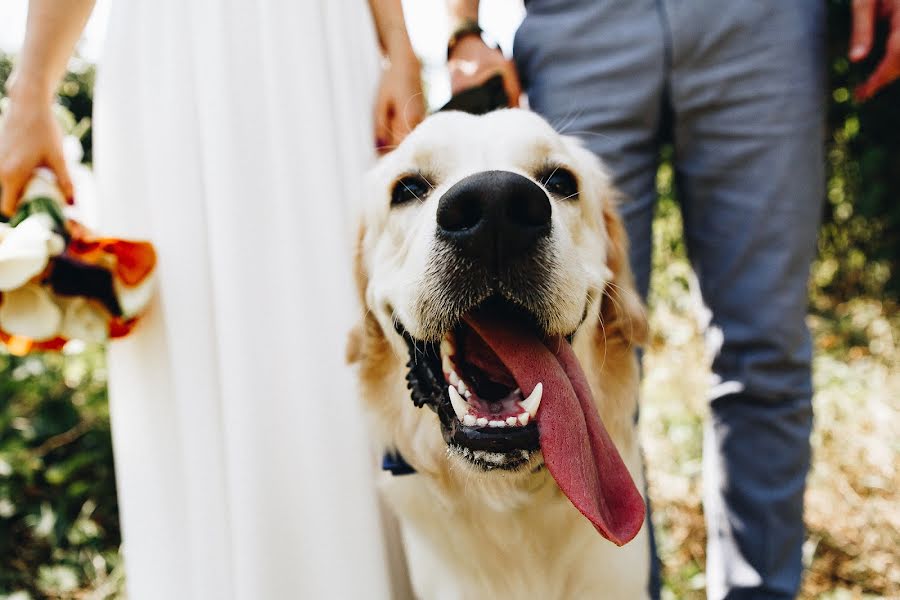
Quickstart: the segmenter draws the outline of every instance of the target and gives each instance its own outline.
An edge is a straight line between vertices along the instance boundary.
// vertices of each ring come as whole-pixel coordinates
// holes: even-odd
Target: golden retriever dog
[[[403,477],[384,473],[382,492],[398,518],[415,593],[423,599],[594,598],[645,598],[650,563],[643,498],[644,483],[634,419],[639,376],[633,348],[646,336],[646,319],[628,268],[625,233],[615,208],[616,193],[598,159],[575,140],[558,134],[542,118],[523,110],[502,110],[479,117],[452,111],[431,116],[372,170],[362,215],[356,269],[364,310],[360,325],[351,335],[348,358],[357,364],[364,403],[385,448],[402,456],[416,471]]]

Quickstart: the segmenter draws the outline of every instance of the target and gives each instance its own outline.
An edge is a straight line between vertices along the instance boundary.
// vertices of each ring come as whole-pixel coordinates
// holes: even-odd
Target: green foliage
[[[900,292],[900,82],[895,82],[863,105],[853,101],[853,89],[871,73],[884,52],[885,26],[880,27],[878,41],[869,58],[859,64],[851,64],[847,57],[851,21],[848,0],[829,0],[828,64],[830,79],[828,113],[827,196],[825,216],[819,239],[819,260],[814,271],[813,294],[824,294],[843,301],[860,294],[876,296],[888,295],[895,300]]]
[[[86,586],[93,586],[106,578],[118,563],[119,527],[102,349],[93,348],[77,354],[48,354],[18,358],[0,352],[0,558],[0,594],[26,590],[33,597],[65,597]]]
[[[57,94],[59,101],[72,115],[75,123],[79,124],[78,135],[84,151],[82,162],[92,164],[92,132],[91,123],[93,104],[93,93],[95,78],[95,66],[80,60],[74,59],[69,65],[71,70],[66,74]]]

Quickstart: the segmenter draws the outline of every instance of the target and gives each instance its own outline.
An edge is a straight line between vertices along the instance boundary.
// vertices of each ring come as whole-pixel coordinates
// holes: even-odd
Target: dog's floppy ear
[[[365,227],[360,220],[354,254],[354,278],[360,303],[363,310],[363,315],[360,321],[349,332],[345,354],[346,361],[350,364],[360,362],[365,354],[366,339],[367,335],[366,328],[371,326],[366,322],[371,318],[365,308],[365,292],[368,282],[368,277],[363,262],[363,243],[365,235]]]
[[[354,256],[354,277],[357,288],[361,312],[359,321],[349,332],[345,354],[346,361],[350,364],[361,363],[364,369],[376,365],[385,365],[390,363],[382,357],[391,355],[387,340],[381,327],[371,312],[367,309],[366,300],[366,292],[369,278],[365,268],[363,257],[363,248],[366,231],[364,224],[360,222]]]
[[[635,285],[629,262],[627,234],[616,207],[617,202],[613,194],[607,194],[602,199],[603,204],[602,213],[608,241],[607,256],[607,266],[612,276],[606,286],[601,303],[600,314],[604,331],[607,337],[621,337],[630,345],[643,345],[648,341],[649,329],[646,312]]]

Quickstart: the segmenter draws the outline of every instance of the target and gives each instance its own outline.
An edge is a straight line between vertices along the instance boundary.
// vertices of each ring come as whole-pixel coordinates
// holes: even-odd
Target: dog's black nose
[[[440,199],[437,211],[437,237],[453,244],[465,256],[494,271],[509,264],[512,259],[533,249],[540,239],[549,235],[551,228],[551,206],[548,196],[540,186],[524,176],[505,171],[485,171],[464,178],[451,187]]]

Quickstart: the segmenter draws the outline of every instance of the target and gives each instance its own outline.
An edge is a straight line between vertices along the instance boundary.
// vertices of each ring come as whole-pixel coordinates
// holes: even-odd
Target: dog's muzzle
[[[451,187],[440,199],[437,211],[437,238],[448,243],[462,256],[492,273],[501,272],[515,259],[533,251],[540,240],[550,235],[552,210],[548,195],[539,185],[524,176],[506,171],[484,171],[464,178]]]

